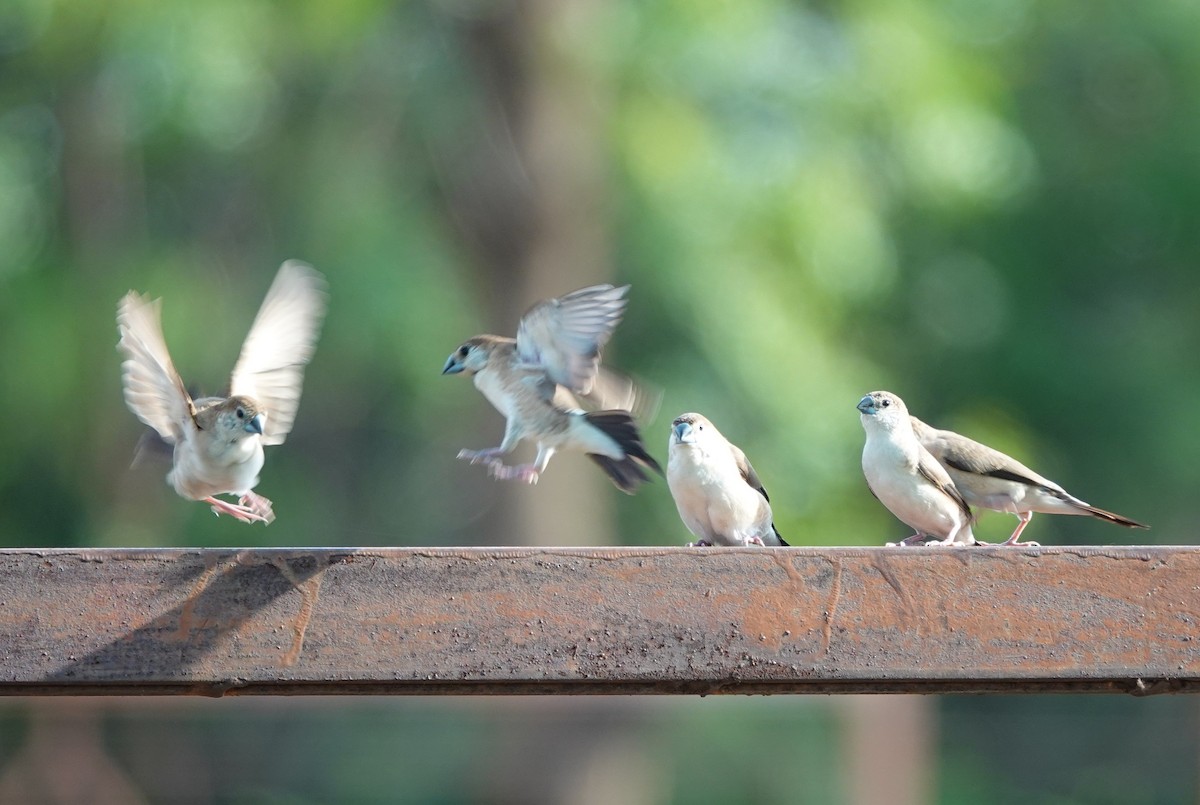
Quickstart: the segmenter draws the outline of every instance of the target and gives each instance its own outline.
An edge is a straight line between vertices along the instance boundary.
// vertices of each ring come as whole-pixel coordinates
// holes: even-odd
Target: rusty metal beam
[[[0,693],[12,695],[90,694],[656,694],[898,692],[1193,692],[1200,689],[1200,549],[1188,547],[1024,548],[575,549],[0,550]]]

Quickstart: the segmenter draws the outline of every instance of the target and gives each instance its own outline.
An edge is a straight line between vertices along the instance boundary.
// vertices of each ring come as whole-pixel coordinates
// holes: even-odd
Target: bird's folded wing
[[[765,500],[769,502],[769,496],[753,467],[741,449],[729,442],[729,447],[734,456],[738,468],[743,478],[749,486],[753,488],[761,494]]]
[[[919,475],[953,500],[956,505],[969,521],[973,519],[972,511],[960,492],[954,485],[946,470],[929,452],[922,448],[917,470]]]
[[[173,443],[181,439],[193,413],[192,402],[170,358],[161,327],[161,300],[151,300],[131,290],[119,303],[117,320],[120,339],[117,347],[125,357],[121,367],[125,401],[137,417],[156,431],[165,439]]]
[[[253,323],[231,377],[231,395],[254,398],[267,413],[262,442],[269,445],[282,443],[292,427],[300,400],[304,368],[313,355],[326,305],[325,281],[320,274],[306,264],[296,261],[287,261],[281,267]]]
[[[962,472],[1046,488],[1055,491],[1062,491],[1060,487],[1004,453],[964,437],[952,433],[943,439],[940,459],[947,465]]]
[[[590,394],[597,373],[600,349],[606,344],[622,317],[627,301],[628,286],[597,285],[576,291],[555,299],[546,300],[531,307],[522,318],[517,332],[517,350],[522,363],[542,366],[552,380],[574,392]]]

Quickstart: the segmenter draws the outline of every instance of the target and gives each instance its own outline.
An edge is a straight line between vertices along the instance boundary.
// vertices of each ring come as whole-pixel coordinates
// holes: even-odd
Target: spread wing
[[[120,339],[117,346],[125,359],[122,364],[122,378],[125,402],[138,418],[170,443],[180,441],[194,414],[192,401],[172,363],[161,328],[161,300],[151,300],[131,290],[119,303],[117,320]]]
[[[530,308],[522,318],[517,333],[517,351],[522,363],[541,366],[552,380],[574,392],[590,394],[598,370],[600,349],[606,344],[623,315],[629,286],[616,287],[605,284],[581,289],[557,298],[543,301]]]
[[[292,427],[300,399],[304,368],[313,355],[326,305],[325,281],[320,274],[306,264],[296,261],[287,261],[282,265],[253,323],[231,377],[231,395],[252,397],[267,412],[263,443],[269,445],[282,443]]]

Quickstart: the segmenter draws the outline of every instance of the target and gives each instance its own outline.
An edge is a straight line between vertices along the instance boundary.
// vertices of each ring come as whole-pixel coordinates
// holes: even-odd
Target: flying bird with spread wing
[[[522,316],[516,338],[482,334],[467,340],[449,356],[441,373],[470,375],[476,387],[506,419],[505,433],[499,447],[460,451],[458,458],[475,464],[484,463],[495,478],[536,484],[552,456],[561,449],[582,451],[600,466],[619,489],[631,494],[648,479],[647,469],[663,474],[659,465],[646,450],[631,412],[640,393],[631,381],[600,367],[600,353],[624,314],[629,286],[615,287],[607,284],[588,287],[535,304]],[[502,458],[525,439],[537,443],[537,456],[532,464],[505,465]],[[585,411],[579,406],[582,398],[601,410]]]
[[[1145,524],[1093,506],[1071,495],[1060,486],[1040,475],[1006,454],[952,431],[937,429],[912,416],[913,430],[918,440],[948,472],[956,487],[970,505],[1015,515],[1020,522],[1003,546],[1037,546],[1036,542],[1018,540],[1035,512],[1089,516],[1129,528],[1149,528]]]
[[[727,440],[707,418],[697,413],[684,413],[673,421],[669,444],[667,481],[682,520],[697,540],[688,546],[734,545],[787,546],[774,525],[768,494],[753,467],[742,450]]]
[[[231,375],[229,396],[192,399],[173,364],[161,328],[161,302],[131,291],[119,302],[117,319],[125,401],[134,414],[173,447],[173,465],[167,479],[181,497],[208,503],[216,515],[225,514],[246,522],[271,522],[275,517],[270,500],[254,492],[264,461],[264,445],[283,444],[293,425],[300,399],[304,369],[314,353],[327,298],[323,276],[304,263],[289,260],[282,265],[255,318]],[[225,494],[239,497],[237,504],[215,497]]]

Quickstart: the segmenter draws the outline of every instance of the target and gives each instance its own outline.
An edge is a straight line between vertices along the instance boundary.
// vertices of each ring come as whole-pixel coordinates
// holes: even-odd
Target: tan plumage
[[[727,440],[705,416],[695,413],[686,413],[673,420],[670,439],[667,476],[668,484],[682,520],[698,541],[688,545],[787,545],[775,528],[769,498],[753,467],[742,450]]]
[[[906,406],[898,396],[885,391],[876,391],[864,396],[857,405],[866,436],[862,459],[862,468],[870,491],[900,520],[914,529],[916,533],[898,544],[910,545],[927,537],[935,537],[937,545],[976,544],[972,529],[973,515],[947,472],[916,438]]]
[[[912,425],[917,439],[944,467],[969,505],[1014,514],[1020,522],[1004,545],[1034,545],[1038,543],[1018,541],[1034,512],[1090,516],[1130,528],[1149,528],[1144,524],[1093,506],[1069,494],[1059,485],[1041,476],[1010,456],[952,431],[937,429],[912,416]]]
[[[536,483],[554,453],[562,448],[585,451],[624,492],[632,493],[640,483],[648,480],[643,468],[662,471],[645,450],[630,411],[616,408],[586,412],[578,409],[577,397],[594,400],[608,392],[600,388],[599,354],[623,314],[628,287],[599,285],[536,304],[522,318],[516,339],[492,335],[475,336],[462,344],[447,360],[442,374],[467,373],[487,399],[507,420],[501,446],[476,451],[462,450],[457,457],[474,463],[487,463],[494,477]],[[525,438],[537,441],[538,453],[532,465],[506,466],[501,458]],[[624,385],[614,384],[628,400],[637,396]]]
[[[225,513],[248,522],[273,520],[270,501],[252,491],[264,461],[263,444],[282,444],[292,427],[300,397],[304,366],[312,357],[326,304],[325,283],[321,275],[303,263],[289,260],[280,268],[245,341],[231,377],[231,396],[191,399],[170,357],[161,329],[161,302],[131,291],[118,304],[119,351],[123,354],[122,373],[125,401],[132,411],[174,448],[169,482],[182,497],[208,502],[216,514]],[[213,496],[227,493],[241,497],[237,506]]]

